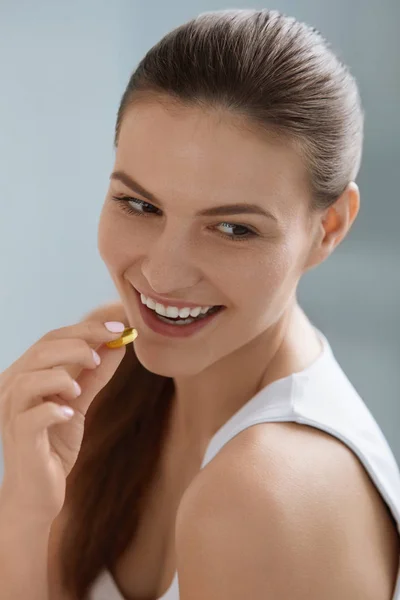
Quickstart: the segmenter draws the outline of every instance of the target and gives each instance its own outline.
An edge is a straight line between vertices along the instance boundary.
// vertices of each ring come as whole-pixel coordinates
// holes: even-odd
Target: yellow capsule
[[[120,337],[107,343],[106,342],[106,346],[110,348],[117,348],[130,343],[134,341],[138,335],[137,329],[133,328],[126,328],[123,332]]]

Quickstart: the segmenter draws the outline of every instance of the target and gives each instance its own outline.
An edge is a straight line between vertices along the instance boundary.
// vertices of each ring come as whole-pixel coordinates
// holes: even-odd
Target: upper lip
[[[144,292],[133,286],[136,291],[140,294],[143,294],[146,298],[150,298],[157,302],[166,306],[174,306],[178,308],[183,308],[187,307],[190,308],[210,306],[216,306],[216,305],[204,303],[196,303],[163,297],[153,293],[149,293]]]

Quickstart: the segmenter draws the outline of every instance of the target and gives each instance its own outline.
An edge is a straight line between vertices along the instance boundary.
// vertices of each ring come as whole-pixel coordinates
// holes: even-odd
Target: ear
[[[323,262],[346,236],[354,222],[358,214],[360,206],[360,195],[358,185],[354,182],[350,182],[340,197],[328,208],[319,215],[315,228],[315,232],[313,236],[313,243],[305,265],[304,272]]]

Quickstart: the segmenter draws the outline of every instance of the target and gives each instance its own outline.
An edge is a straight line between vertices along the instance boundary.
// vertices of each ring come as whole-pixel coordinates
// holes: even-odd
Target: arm
[[[50,526],[44,523],[36,522],[34,518],[28,514],[15,513],[13,509],[4,502],[0,502],[0,570],[1,596],[2,600],[48,600],[47,563],[48,544],[50,531]]]
[[[67,600],[66,592],[62,588],[59,550],[62,532],[65,526],[66,514],[65,507],[53,522],[44,522],[37,519],[34,512],[16,505],[10,494],[5,493],[4,484],[0,489],[0,580],[1,600]],[[116,302],[99,307],[84,317],[82,321],[93,319],[116,320],[123,320],[124,313],[121,305]],[[80,366],[67,366],[77,373],[81,370]]]
[[[341,444],[321,434],[305,430],[292,439],[292,433],[274,439],[273,431],[261,441],[256,440],[256,426],[236,436],[199,475],[185,493],[179,508],[176,525],[176,545],[180,595],[181,600],[242,600],[247,597],[256,600],[357,600],[388,600],[392,598],[398,556],[390,537],[382,512],[382,503],[369,479],[352,454]]]

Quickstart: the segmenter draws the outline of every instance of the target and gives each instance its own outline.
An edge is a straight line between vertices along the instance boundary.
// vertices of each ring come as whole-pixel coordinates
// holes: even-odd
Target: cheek
[[[247,319],[261,320],[268,319],[281,309],[292,292],[298,278],[298,255],[296,249],[288,244],[281,244],[266,249],[241,266],[240,271],[236,270],[236,276],[230,279],[234,284],[230,289],[232,295],[236,297],[237,303],[247,314]]]
[[[253,296],[255,300],[261,297],[270,297],[275,294],[290,275],[293,263],[292,255],[288,246],[280,245],[272,245],[268,248],[263,248],[255,255],[241,265],[239,270],[235,269],[239,277],[236,277],[236,286],[238,291],[245,297]]]
[[[113,270],[118,270],[123,269],[132,263],[132,262],[139,257],[141,247],[143,252],[143,241],[137,231],[133,234],[132,229],[127,220],[118,215],[114,209],[105,204],[101,213],[98,228],[97,244],[99,253],[102,259],[109,268]]]

